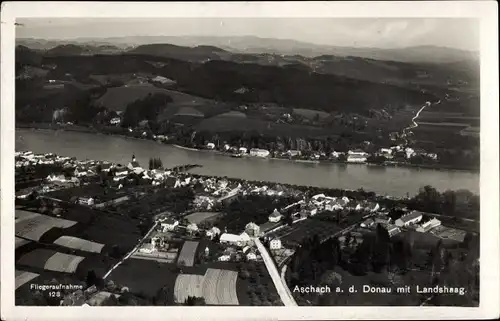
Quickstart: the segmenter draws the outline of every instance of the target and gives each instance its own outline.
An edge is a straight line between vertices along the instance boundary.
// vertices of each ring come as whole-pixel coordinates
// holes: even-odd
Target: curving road
[[[258,238],[253,238],[254,241],[263,259],[267,269],[271,277],[283,304],[286,306],[298,306],[291,293],[288,287],[281,277],[274,263],[267,250]]]

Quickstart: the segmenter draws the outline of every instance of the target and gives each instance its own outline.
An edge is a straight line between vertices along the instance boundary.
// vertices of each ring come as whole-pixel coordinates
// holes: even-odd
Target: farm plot
[[[80,262],[83,261],[84,257],[57,252],[52,250],[42,249],[37,249],[25,255],[18,260],[17,264],[52,271],[70,273],[74,273],[76,270]]]
[[[300,244],[304,239],[317,235],[321,240],[341,230],[341,228],[335,224],[329,223],[323,221],[315,220],[305,220],[294,224],[290,227],[286,227],[279,230],[274,234],[282,240],[283,244],[284,243],[291,246],[295,246]]]
[[[195,224],[199,224],[207,220],[212,219],[221,214],[220,212],[195,212],[185,217],[188,221]]]
[[[19,219],[16,223],[15,228],[15,232],[16,236],[22,237],[31,240],[38,241],[45,233],[53,228],[59,228],[63,229],[68,228],[74,226],[77,222],[52,217],[40,214],[16,210],[16,215],[19,215]]]
[[[58,252],[48,259],[44,267],[45,269],[54,271],[70,273],[74,273],[76,270],[80,262],[83,261],[84,257],[66,254]]]
[[[15,237],[15,249],[16,249],[25,245],[26,244],[31,243],[29,242],[31,241],[27,240],[17,237]]]
[[[463,242],[464,238],[465,238],[466,232],[462,230],[452,228],[444,226],[441,225],[430,231],[432,234],[444,240],[452,240],[458,242]]]
[[[39,276],[39,274],[31,272],[19,270],[16,269],[15,272],[15,289],[17,289],[27,283]]]
[[[74,249],[76,249],[88,252],[101,253],[104,244],[94,242],[79,238],[71,236],[62,236],[57,239],[54,243],[55,244]]]
[[[236,290],[237,272],[233,271],[217,269],[207,269],[203,282],[203,296],[205,299],[207,304],[212,305],[239,305]]]
[[[161,263],[150,260],[145,260],[130,258],[125,261],[112,272],[107,279],[111,280],[118,284],[128,287],[131,293],[143,293],[148,296],[152,297],[156,295],[158,290],[164,286],[170,289],[174,288],[177,275],[173,265],[169,264]],[[172,296],[170,300],[173,304],[173,295],[172,291],[169,291]]]
[[[174,290],[174,298],[177,303],[184,303],[186,299],[190,296],[203,297],[203,284],[204,276],[202,275],[186,274],[182,274],[177,276],[175,283]]]
[[[204,297],[207,305],[239,305],[238,297],[236,292],[237,272],[229,270],[216,269],[208,268],[204,276],[190,274],[178,275],[176,281],[174,289],[174,296],[177,303],[183,303],[188,296]]]
[[[179,255],[178,260],[178,264],[181,264],[185,266],[189,266],[189,267],[193,266],[197,247],[198,247],[198,242],[190,241],[186,241],[183,246]]]

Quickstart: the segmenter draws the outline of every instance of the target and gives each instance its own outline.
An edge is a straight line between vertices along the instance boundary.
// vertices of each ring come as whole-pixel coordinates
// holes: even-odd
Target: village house
[[[372,227],[375,223],[374,219],[373,218],[368,218],[359,225],[363,228],[368,228]]]
[[[441,221],[435,218],[433,218],[419,225],[416,230],[417,232],[421,232],[422,233],[427,232],[432,229],[436,227],[441,225]]]
[[[230,261],[231,257],[230,255],[226,254],[223,255],[218,258],[218,261],[225,262]]]
[[[50,174],[52,175],[47,176],[46,180],[50,182],[65,182],[67,181],[64,175],[60,174],[61,175]]]
[[[257,259],[257,256],[254,250],[248,246],[247,247],[243,249],[243,253],[248,261],[253,261]]]
[[[90,197],[79,197],[77,201],[78,203],[79,204],[88,206],[92,206],[96,203],[95,202],[94,198]]]
[[[128,172],[128,168],[124,167],[120,167],[116,169],[115,173],[115,177],[118,177],[123,176],[123,177],[128,175],[129,171]]]
[[[133,171],[136,171],[134,170],[138,169],[142,170],[142,168],[136,160],[135,159],[129,163],[127,167],[129,169]]]
[[[211,239],[212,239],[221,233],[220,229],[216,227],[212,227],[212,228],[206,231],[206,236],[210,238]]]
[[[193,234],[197,232],[199,228],[198,227],[195,223],[191,223],[187,225],[186,230],[189,234]]]
[[[86,176],[90,175],[88,171],[84,169],[80,169],[76,168],[74,171],[74,176],[78,177],[78,178]]]
[[[260,229],[259,225],[256,224],[252,222],[249,222],[245,227],[245,232],[250,236],[254,237],[258,237],[260,234]]]
[[[154,252],[156,249],[154,245],[155,244],[150,243],[146,243],[142,245],[142,246],[139,250],[140,253],[150,254]]]
[[[418,211],[413,211],[410,213],[402,216],[398,219],[395,222],[396,226],[401,227],[406,227],[419,223],[422,219],[423,215],[424,214]]]
[[[401,231],[401,229],[397,226],[389,224],[388,224],[384,226],[387,231],[389,235],[389,237],[393,237],[395,235],[399,234]]]
[[[119,117],[115,117],[111,119],[110,122],[111,125],[119,125],[121,123],[121,119]]]
[[[209,142],[206,146],[207,149],[213,150],[215,148],[215,144],[210,142],[210,144]]]
[[[268,150],[264,149],[253,148],[251,149],[250,150],[250,156],[259,157],[266,157],[270,155],[270,152]]]
[[[299,150],[288,150],[287,153],[288,156],[293,157],[300,157],[301,155],[301,151]]]
[[[179,221],[176,220],[172,218],[170,218],[166,220],[167,221],[161,223],[161,227],[163,228],[163,232],[171,231],[175,229],[179,224]]]
[[[281,220],[282,216],[280,212],[276,209],[269,215],[268,221],[269,219],[269,222],[277,222]]]
[[[390,224],[392,220],[391,219],[389,216],[376,216],[374,220],[375,224]]]
[[[243,234],[238,235],[234,234],[224,233],[220,236],[220,243],[223,244],[228,244],[237,246],[242,247],[246,246],[250,241],[251,240],[249,235],[245,232],[241,233]]]
[[[270,240],[269,244],[269,248],[272,250],[277,250],[282,248],[282,244],[280,239],[276,238],[274,238]]]
[[[243,147],[240,147],[238,150],[239,153],[242,154],[246,154],[248,152],[247,148]]]

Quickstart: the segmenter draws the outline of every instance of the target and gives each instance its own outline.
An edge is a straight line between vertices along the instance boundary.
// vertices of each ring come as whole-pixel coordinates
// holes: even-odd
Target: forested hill
[[[17,65],[30,64],[40,68],[49,67],[46,79],[62,79],[69,75],[80,83],[89,83],[91,75],[143,73],[163,76],[176,81],[178,90],[195,95],[216,100],[240,103],[261,102],[271,102],[286,106],[292,106],[327,111],[343,111],[353,113],[364,113],[371,109],[391,108],[396,106],[419,105],[436,98],[431,92],[423,93],[419,90],[408,86],[389,84],[358,79],[338,75],[317,73],[302,67],[293,65],[281,67],[246,63],[242,64],[228,61],[212,60],[205,63],[190,62],[173,59],[129,54],[82,56],[60,56],[44,55],[18,50]],[[235,93],[241,87],[249,89],[244,93]]]

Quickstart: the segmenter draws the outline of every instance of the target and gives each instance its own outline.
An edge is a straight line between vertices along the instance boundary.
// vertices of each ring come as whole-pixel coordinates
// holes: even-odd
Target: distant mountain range
[[[171,45],[168,51],[169,55],[175,55],[174,50],[181,54],[183,49],[179,50],[175,47],[196,47],[206,55],[206,59],[212,59],[211,56],[226,52],[237,54],[265,54],[295,56],[301,56],[305,58],[311,58],[321,56],[356,57],[380,60],[413,63],[450,63],[470,60],[479,61],[479,53],[451,48],[434,46],[421,46],[391,49],[342,47],[315,44],[292,40],[283,39],[261,38],[252,36],[217,37],[201,36],[132,36],[128,37],[102,38],[79,38],[72,40],[49,40],[25,38],[16,39],[17,44],[36,50],[48,50],[63,45],[81,45],[90,46],[87,51],[98,53],[129,51],[142,52],[146,50],[144,45],[150,46],[156,44]],[[157,46],[148,49],[159,50]],[[158,50],[155,55],[163,55]]]

